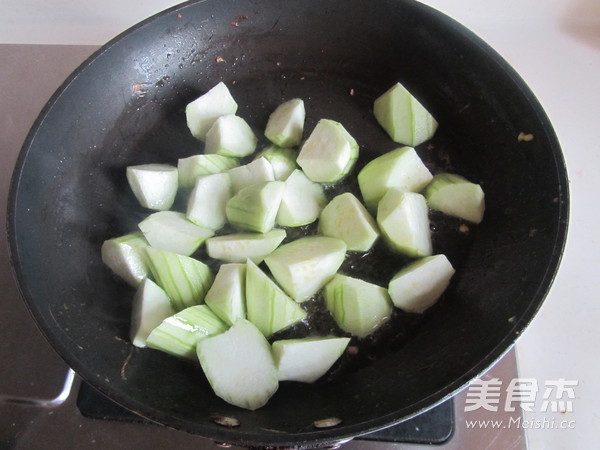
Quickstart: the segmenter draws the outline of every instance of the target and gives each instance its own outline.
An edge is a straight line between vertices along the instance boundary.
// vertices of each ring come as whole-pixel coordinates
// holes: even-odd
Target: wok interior
[[[23,292],[37,321],[58,351],[87,381],[118,402],[161,423],[229,442],[266,443],[330,440],[384,426],[435,404],[481,372],[507,349],[538,308],[551,281],[561,251],[566,218],[566,190],[560,151],[545,116],[523,83],[478,40],[456,24],[422,6],[408,2],[281,2],[207,1],[180,7],[152,20],[114,42],[79,71],[39,123],[22,156],[20,178],[14,199],[13,251]],[[199,368],[154,351],[133,349],[128,338],[131,291],[101,264],[99,248],[103,240],[132,231],[146,212],[137,205],[125,181],[125,165],[158,162],[176,164],[177,158],[199,153],[203,147],[188,134],[183,113],[186,104],[222,79],[241,106],[237,113],[258,129],[264,128],[269,113],[282,101],[298,96],[306,101],[308,132],[320,117],[341,121],[360,144],[363,161],[396,147],[372,118],[372,100],[400,80],[428,107],[441,124],[434,139],[416,149],[434,172],[453,171],[483,185],[487,206],[485,220],[467,233],[458,233],[459,220],[441,220],[434,234],[435,253],[446,253],[458,271],[441,303],[426,315],[417,332],[407,341],[366,366],[329,383],[313,385],[283,384],[267,406],[253,413],[227,405],[213,394]],[[209,421],[210,414],[232,415],[241,421],[241,427],[229,431]],[[313,428],[312,421],[333,416],[344,419],[336,429],[320,431]],[[534,134],[532,142],[518,142],[519,132]]]

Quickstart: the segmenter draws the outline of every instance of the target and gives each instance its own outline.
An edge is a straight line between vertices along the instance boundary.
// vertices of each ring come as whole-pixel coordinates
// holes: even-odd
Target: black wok
[[[21,291],[37,323],[56,350],[77,373],[108,397],[153,421],[220,441],[246,445],[322,445],[382,428],[424,411],[456,393],[501,357],[536,314],[554,278],[565,240],[568,215],[568,185],[560,148],[548,118],[524,82],[495,52],[465,28],[432,9],[412,1],[322,0],[283,1],[212,0],[186,3],[146,20],[100,49],[69,78],[45,107],[24,144],[13,178],[8,219],[11,254]],[[375,122],[371,110],[374,98],[400,80],[428,107],[441,124],[435,138],[416,149],[434,172],[448,169],[483,185],[488,206],[483,224],[458,231],[461,222],[433,215],[435,251],[446,253],[458,271],[443,301],[421,319],[398,314],[395,333],[373,356],[317,385],[284,384],[266,407],[252,413],[227,405],[213,394],[199,368],[153,351],[132,348],[128,336],[131,291],[101,264],[99,248],[103,240],[131,231],[145,212],[136,203],[124,180],[125,165],[149,162],[168,162],[202,151],[202,145],[189,136],[183,112],[185,104],[223,79],[240,105],[239,114],[260,130],[274,107],[286,98],[301,97],[307,103],[309,131],[321,116],[342,122],[361,145],[361,162],[395,147]],[[209,420],[215,414],[238,417],[242,425],[229,430]],[[344,420],[337,428],[315,429],[312,421],[334,416]],[[386,258],[381,266],[390,273],[398,269]],[[521,132],[534,140],[518,139]]]

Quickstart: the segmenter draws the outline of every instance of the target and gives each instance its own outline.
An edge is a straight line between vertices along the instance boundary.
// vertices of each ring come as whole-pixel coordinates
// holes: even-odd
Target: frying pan
[[[12,181],[8,221],[11,256],[22,294],[37,324],[58,353],[83,379],[114,401],[155,422],[220,441],[243,445],[322,446],[388,426],[425,411],[453,395],[504,355],[534,316],[553,281],[564,245],[568,218],[568,191],[565,165],[552,126],[529,88],[500,56],[468,30],[440,13],[411,0],[315,0],[208,0],[185,3],[142,22],[101,48],[68,78],[37,119],[22,149]],[[283,383],[268,405],[252,413],[226,404],[212,393],[199,367],[153,351],[133,348],[128,339],[131,290],[101,264],[99,248],[103,240],[132,231],[146,212],[137,205],[125,182],[124,167],[153,161],[175,164],[178,158],[202,152],[202,144],[192,138],[185,125],[184,106],[222,79],[240,104],[239,114],[260,131],[272,110],[285,99],[301,97],[307,104],[307,131],[322,117],[341,121],[361,146],[361,164],[395,146],[373,119],[372,100],[399,80],[437,117],[440,126],[434,138],[416,149],[433,172],[453,171],[481,184],[486,192],[487,214],[480,226],[461,227],[461,222],[432,213],[434,249],[447,255],[458,271],[442,301],[421,318],[396,312],[393,329],[379,345],[358,341],[359,349],[370,356],[314,385]],[[392,274],[403,263],[381,250],[380,257],[355,269],[358,277],[363,269],[366,278]],[[210,420],[214,414],[237,417],[241,426],[227,429]],[[313,427],[314,420],[338,416],[343,423],[327,430]]]

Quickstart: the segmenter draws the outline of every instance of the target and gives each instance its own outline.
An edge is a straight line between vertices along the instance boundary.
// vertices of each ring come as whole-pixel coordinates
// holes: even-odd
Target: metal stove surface
[[[216,448],[216,444],[207,439],[141,421],[122,420],[121,416],[98,419],[93,413],[104,400],[84,386],[78,378],[54,352],[36,327],[21,298],[10,268],[6,230],[4,226],[0,230],[0,302],[2,309],[0,316],[0,449],[63,450],[89,448],[140,449],[152,446],[202,449]],[[97,47],[83,46],[0,45],[0,155],[0,222],[5,223],[10,178],[18,153],[28,131],[45,102],[60,84]],[[466,420],[479,417],[464,411],[466,393],[462,392],[451,402],[433,410],[427,415],[402,425],[403,441],[444,443],[439,449],[501,448],[526,449],[524,430],[514,429],[465,428]],[[396,435],[387,430],[366,440],[355,440],[343,445],[347,449],[415,449],[432,447],[396,442]],[[517,376],[514,352],[509,352],[486,376],[507,380]],[[81,407],[82,395],[86,395],[94,408]],[[498,415],[492,418],[501,420],[520,416],[518,411],[505,417]],[[455,424],[449,423],[454,415]]]

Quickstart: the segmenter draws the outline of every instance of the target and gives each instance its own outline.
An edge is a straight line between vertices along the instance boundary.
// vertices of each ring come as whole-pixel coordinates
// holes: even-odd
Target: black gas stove
[[[452,398],[434,408],[400,424],[357,438],[357,440],[395,443],[430,444],[442,444],[450,439],[454,430],[454,411]],[[85,417],[92,419],[114,421],[122,421],[132,423],[150,424],[147,420],[125,409],[104,396],[86,383],[82,383],[79,389],[76,402],[79,412]]]

